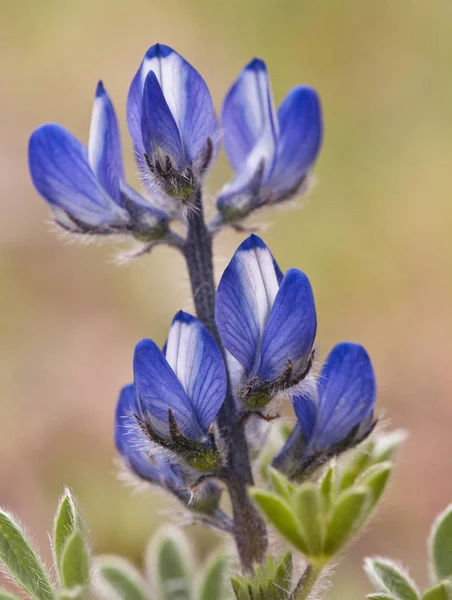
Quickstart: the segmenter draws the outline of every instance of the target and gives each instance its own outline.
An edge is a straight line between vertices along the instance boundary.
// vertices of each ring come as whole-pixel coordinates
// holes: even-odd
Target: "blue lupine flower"
[[[233,219],[245,216],[255,208],[284,200],[293,196],[301,189],[314,165],[320,149],[322,138],[322,121],[320,101],[314,89],[306,86],[297,86],[288,93],[275,114],[270,84],[265,63],[255,58],[244,69],[226,96],[222,113],[225,149],[235,172],[235,178],[223,188],[217,202],[218,209],[226,218]]]
[[[142,340],[136,347],[134,358],[134,381],[142,418],[152,438],[167,447],[183,454],[186,450],[191,462],[196,461],[196,454],[202,459],[204,447],[208,456],[216,460],[216,452],[212,453],[212,441],[209,437],[209,431],[225,399],[227,383],[226,372],[221,353],[214,339],[201,322],[193,316],[181,311],[176,314],[171,326],[167,342],[163,353],[151,339]]]
[[[256,235],[252,235],[239,246],[221,279],[216,296],[216,322],[224,346],[241,366],[243,371],[239,394],[250,408],[260,408],[266,404],[274,393],[300,381],[309,370],[316,331],[316,311],[311,286],[305,274],[296,269],[290,269],[284,276],[265,243]]]
[[[34,131],[29,141],[29,166],[34,185],[50,206],[58,224],[73,232],[106,234],[130,231],[142,235],[147,235],[149,239],[161,237],[167,230],[168,215],[153,206],[125,183],[124,178],[119,131],[115,112],[111,101],[101,82],[98,83],[91,124],[88,149],[67,130],[57,124],[47,124]]]
[[[217,147],[218,125],[210,93],[204,79],[185,59],[172,49],[162,44],[156,44],[148,50],[130,88],[127,106],[127,115],[129,130],[133,140],[138,164],[144,175],[144,180],[150,183],[154,190],[164,192],[168,195],[185,199],[190,195],[211,162]]]
[[[373,414],[376,396],[376,386],[375,377],[371,361],[365,349],[360,345],[346,342],[336,345],[327,358],[314,389],[309,392],[294,394],[293,404],[297,419],[297,425],[280,453],[274,460],[273,465],[293,476],[299,475],[308,468],[317,466],[329,458],[359,443],[370,433],[374,426],[374,418]]]
[[[186,505],[196,509],[217,508],[221,494],[221,490],[218,485],[212,482],[203,485],[201,491],[195,499],[188,488],[199,479],[201,474],[178,463],[171,461],[167,453],[152,447],[137,421],[137,416],[141,411],[137,404],[133,384],[129,384],[121,390],[116,411],[115,428],[115,444],[127,467],[139,477],[153,484],[168,490]]]

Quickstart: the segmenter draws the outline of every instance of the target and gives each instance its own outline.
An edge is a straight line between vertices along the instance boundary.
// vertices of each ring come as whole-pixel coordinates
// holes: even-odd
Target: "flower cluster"
[[[191,204],[218,152],[221,136],[236,177],[220,191],[217,202],[218,211],[212,222],[212,230],[223,224],[234,224],[258,208],[287,199],[303,191],[320,149],[322,134],[321,108],[316,92],[308,86],[298,86],[289,93],[275,114],[269,79],[264,62],[256,59],[246,66],[228,93],[223,106],[221,127],[217,119],[209,90],[202,76],[181,56],[168,46],[156,44],[148,50],[130,86],[127,103],[127,121],[144,190],[141,195],[125,182],[118,122],[113,105],[102,83],[97,86],[89,138],[88,149],[62,126],[50,124],[40,127],[32,134],[29,145],[29,164],[34,185],[51,207],[56,222],[69,232],[91,234],[130,234],[145,243],[171,240],[170,222],[184,216],[183,208]]]
[[[345,342],[336,346],[329,355],[315,385],[302,383],[311,370],[316,329],[316,315],[312,290],[306,274],[291,268],[284,276],[264,241],[252,234],[238,248],[219,283],[216,300],[216,321],[222,344],[226,350],[225,358],[212,336],[198,319],[181,311],[174,318],[163,351],[152,340],[143,340],[136,346],[134,362],[134,386],[125,387],[120,398],[116,423],[116,440],[118,449],[132,469],[141,477],[159,485],[164,485],[181,499],[187,498],[184,489],[207,475],[221,477],[226,468],[221,430],[214,424],[228,393],[233,395],[237,410],[237,427],[248,412],[265,418],[267,405],[277,398],[290,397],[298,422],[285,445],[272,464],[292,478],[296,478],[363,440],[374,427],[375,381],[371,362],[363,346]]]
[[[113,105],[102,83],[98,83],[87,149],[63,127],[51,124],[38,128],[31,136],[29,147],[30,170],[34,184],[50,206],[58,224],[71,232],[94,234],[128,233],[147,244],[164,243],[177,246],[186,259],[198,317],[179,311],[174,318],[162,350],[149,338],[138,343],[133,358],[133,383],[122,389],[116,413],[115,442],[127,468],[141,479],[169,491],[183,503],[234,532],[243,564],[247,568],[264,556],[266,544],[265,528],[245,492],[253,481],[251,464],[257,440],[251,439],[260,422],[273,418],[268,409],[276,401],[291,401],[298,422],[272,465],[291,479],[297,479],[364,439],[374,427],[375,382],[371,362],[363,347],[347,342],[333,348],[317,379],[312,372],[317,321],[314,297],[308,277],[297,268],[282,272],[266,244],[253,234],[239,246],[215,290],[213,275],[212,237],[224,224],[236,227],[255,210],[286,200],[305,190],[323,139],[320,101],[313,88],[301,85],[291,90],[275,113],[266,65],[256,58],[245,67],[226,95],[219,124],[208,88],[200,74],[172,48],[158,44],[148,50],[132,82],[127,100],[127,121],[142,181],[152,200],[132,189],[125,181],[118,124]],[[235,174],[217,195],[217,214],[208,225],[203,219],[202,184],[218,153],[221,136]],[[220,481],[227,484],[233,505],[234,523],[218,509],[221,491]],[[185,237],[170,229],[174,219],[180,219]],[[260,539],[247,549],[248,529]]]

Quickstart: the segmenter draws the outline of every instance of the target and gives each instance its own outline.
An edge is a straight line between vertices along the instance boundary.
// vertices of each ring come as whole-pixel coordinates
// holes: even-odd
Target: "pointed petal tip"
[[[245,68],[245,70],[262,71],[267,71],[266,63],[261,59],[255,57],[249,62]]]
[[[192,315],[182,310],[179,310],[174,317],[173,322],[173,323],[180,322],[188,324],[193,322],[198,321],[198,319]]]
[[[145,58],[149,59],[157,57],[160,58],[164,58],[171,54],[171,53],[176,52],[172,48],[164,44],[156,43],[148,49],[145,55]]]
[[[268,248],[264,241],[260,237],[253,233],[247,238],[241,244],[238,249],[240,251],[248,251],[252,250],[256,248],[268,249]]]
[[[106,94],[105,88],[103,83],[102,80],[99,80],[99,81],[96,88],[96,98],[101,97]]]

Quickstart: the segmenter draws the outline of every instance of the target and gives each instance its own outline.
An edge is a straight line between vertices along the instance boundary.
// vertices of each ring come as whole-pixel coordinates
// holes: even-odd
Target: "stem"
[[[307,600],[321,572],[321,569],[314,566],[309,563],[297,584],[289,599],[290,600]]]
[[[243,570],[251,571],[254,563],[262,561],[267,547],[267,534],[264,521],[252,503],[247,493],[247,487],[254,484],[249,455],[247,441],[242,427],[237,426],[237,410],[229,381],[227,395],[218,416],[219,429],[226,446],[228,476],[226,481],[232,505],[233,515],[233,532]],[[188,229],[184,252],[190,279],[197,317],[201,320],[213,336],[224,355],[224,349],[215,322],[215,286],[212,249],[212,239],[205,222],[204,217],[201,192],[197,192],[192,200],[192,209],[188,216]]]

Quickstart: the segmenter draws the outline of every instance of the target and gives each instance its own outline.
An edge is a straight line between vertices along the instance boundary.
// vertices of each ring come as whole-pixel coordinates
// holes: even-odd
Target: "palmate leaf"
[[[14,581],[35,600],[53,600],[55,596],[51,583],[43,565],[37,555],[26,535],[16,521],[6,511],[0,510],[0,562]]]
[[[369,493],[366,488],[358,487],[343,492],[338,498],[332,512],[330,520],[328,524],[325,536],[324,551],[325,555],[331,557],[341,550],[344,546],[356,532],[362,522],[362,516],[365,505],[369,498]]]

